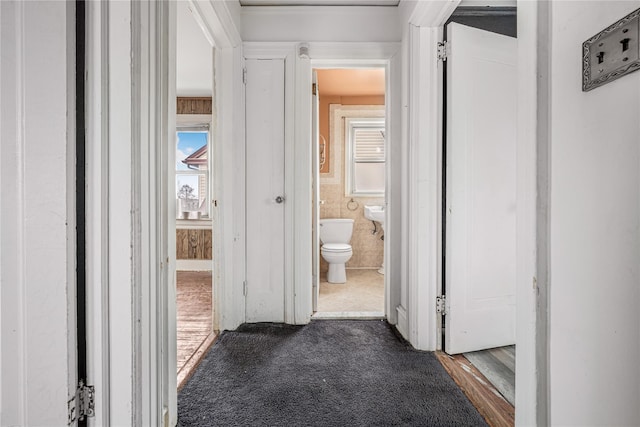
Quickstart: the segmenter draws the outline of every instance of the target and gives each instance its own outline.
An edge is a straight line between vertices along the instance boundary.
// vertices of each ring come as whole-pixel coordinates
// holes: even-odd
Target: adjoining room
[[[212,250],[213,229],[211,209],[212,181],[212,103],[213,49],[196,22],[188,2],[177,2],[176,76],[176,105],[175,176],[176,266],[177,365],[178,389],[185,383],[215,338],[213,327],[213,263]]]

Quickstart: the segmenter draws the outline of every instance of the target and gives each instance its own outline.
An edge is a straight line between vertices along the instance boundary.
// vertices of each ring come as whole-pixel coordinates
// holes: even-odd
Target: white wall
[[[178,1],[176,5],[177,14],[176,57],[176,96],[193,97],[208,97],[212,96],[213,74],[213,54],[212,47],[196,20],[188,2]]]
[[[581,92],[581,43],[640,6],[640,1],[574,2],[551,2],[550,194],[550,270],[549,301],[550,424],[555,425],[637,425],[640,419],[640,77],[637,72],[587,93]]]
[[[73,72],[73,2],[14,2],[2,1],[0,5],[1,28],[0,45],[0,133],[2,142],[0,146],[0,235],[0,306],[1,322],[0,337],[1,372],[0,425],[67,425],[67,401],[72,391],[68,385],[75,382],[73,375],[75,356],[68,331],[74,316],[73,237],[73,178],[74,174],[73,153],[74,87]]]
[[[242,7],[242,41],[281,42],[289,41],[294,42],[300,41],[311,42],[316,41],[335,42],[393,42],[400,41],[402,36],[402,27],[400,23],[398,8],[394,7],[354,7],[343,6],[339,7]]]

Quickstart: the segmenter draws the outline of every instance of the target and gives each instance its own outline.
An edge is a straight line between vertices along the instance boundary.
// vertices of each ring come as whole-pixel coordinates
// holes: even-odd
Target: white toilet
[[[327,281],[330,283],[346,283],[346,275],[345,264],[352,256],[352,248],[349,243],[352,235],[354,219],[321,219],[319,226],[319,236],[322,243],[321,250],[321,255],[329,264],[329,269],[327,275]]]

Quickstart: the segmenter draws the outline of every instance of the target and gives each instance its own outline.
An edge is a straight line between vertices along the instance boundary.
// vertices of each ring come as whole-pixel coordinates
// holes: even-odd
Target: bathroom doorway
[[[386,71],[384,67],[338,68],[340,67],[313,67],[313,188],[313,318],[385,318],[384,225],[386,198],[386,178],[387,126],[385,101],[386,85]]]

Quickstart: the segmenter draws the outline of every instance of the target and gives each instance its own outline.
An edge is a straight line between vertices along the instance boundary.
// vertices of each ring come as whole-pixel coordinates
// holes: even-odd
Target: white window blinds
[[[385,162],[384,128],[376,127],[352,127],[354,145],[353,160],[356,162]]]

